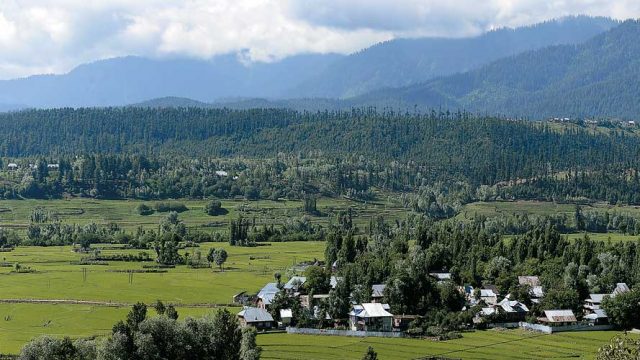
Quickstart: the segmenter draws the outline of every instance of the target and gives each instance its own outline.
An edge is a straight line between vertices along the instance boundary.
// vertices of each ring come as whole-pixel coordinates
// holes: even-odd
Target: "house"
[[[275,322],[271,314],[264,309],[252,307],[244,307],[237,315],[239,322],[242,327],[251,326],[255,327],[257,329],[270,329],[275,327]]]
[[[16,170],[18,169],[18,165],[15,163],[9,163],[7,166],[9,170],[14,171],[12,170]]]
[[[534,286],[530,288],[531,301],[534,303],[539,303],[540,301],[544,296],[544,291],[542,286]]]
[[[232,301],[233,304],[237,304],[246,305],[249,301],[251,297],[250,297],[246,291],[243,291],[233,296]]]
[[[510,321],[523,321],[529,312],[528,307],[524,304],[520,302],[515,300],[511,300],[508,298],[504,298],[495,308],[499,314],[503,315],[505,320]]]
[[[281,321],[283,326],[289,326],[293,317],[292,309],[281,309],[280,311],[280,315]]]
[[[329,294],[316,294],[310,299],[309,295],[300,295],[299,297],[300,303],[303,308],[311,309],[313,307],[329,298]]]
[[[538,321],[544,324],[551,326],[563,326],[574,325],[578,322],[572,310],[545,310],[544,315],[546,316],[538,318]]]
[[[377,303],[381,302],[384,297],[384,290],[386,286],[387,285],[381,284],[374,284],[373,286],[372,284],[372,289],[371,302],[376,303]]]
[[[354,305],[351,312],[349,314],[349,321],[351,329],[355,331],[376,331],[389,332],[393,330],[393,314],[388,312],[389,306],[388,304],[373,303],[364,303],[360,305]]]
[[[306,281],[306,277],[302,276],[294,276],[289,279],[289,281],[284,285],[283,289],[289,293],[299,292]]]
[[[625,283],[617,283],[616,286],[616,288],[612,291],[611,296],[614,297],[623,293],[629,292],[630,290],[627,284]]]
[[[538,276],[518,276],[518,281],[520,286],[526,285],[532,287],[540,286],[540,281]]]
[[[608,325],[609,323],[609,319],[606,313],[603,309],[597,309],[592,313],[585,316],[584,318],[589,324],[593,326],[598,325]]]
[[[258,307],[262,309],[266,309],[270,306],[271,302],[275,296],[280,290],[277,283],[267,283],[260,291],[257,295],[257,303]]]
[[[605,297],[610,296],[607,294],[589,294],[589,299],[588,297],[585,301],[584,307],[587,311],[588,312],[592,312],[596,310],[600,309],[600,306]]]
[[[484,302],[485,304],[490,305],[492,306],[497,304],[498,300],[498,294],[492,289],[480,289],[480,300]]]
[[[51,163],[53,164],[47,164],[47,168],[51,170],[58,170],[59,168],[59,164],[55,163]]]
[[[429,273],[430,276],[434,278],[439,282],[437,283],[441,283],[445,281],[449,281],[452,279],[452,275],[451,273],[439,272],[435,272],[433,273]]]
[[[228,176],[228,172],[221,170],[217,170],[216,172],[215,170],[215,174],[220,177],[226,177]]]
[[[630,291],[629,286],[625,283],[617,283],[614,289],[611,294],[590,294],[589,297],[585,301],[584,307],[588,313],[592,313],[596,310],[600,309],[600,306],[605,297],[614,297],[623,293]]]

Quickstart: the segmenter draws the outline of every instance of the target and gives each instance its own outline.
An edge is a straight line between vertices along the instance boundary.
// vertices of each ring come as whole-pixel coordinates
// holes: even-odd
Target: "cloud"
[[[414,36],[463,36],[474,35],[493,27],[525,25],[570,14],[602,15],[623,18],[640,16],[640,2],[636,0],[558,0],[550,1],[528,0],[456,0],[452,1],[430,0],[122,0],[0,0],[0,79],[39,73],[64,72],[82,63],[115,56],[134,55],[154,57],[193,57],[206,59],[220,54],[239,53],[244,61],[271,61],[302,53],[350,53],[377,42],[399,37]]]

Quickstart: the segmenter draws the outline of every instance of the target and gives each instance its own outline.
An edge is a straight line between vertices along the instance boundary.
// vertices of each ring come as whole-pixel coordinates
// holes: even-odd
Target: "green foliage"
[[[606,312],[609,318],[611,323],[623,329],[628,329],[640,327],[640,290],[635,288],[629,292],[623,293],[613,297],[607,297],[603,300],[602,307]]]
[[[362,360],[377,360],[378,358],[377,354],[374,350],[373,347],[369,346],[366,353],[365,354],[362,358]]]
[[[640,359],[640,339],[633,339],[626,335],[624,336],[617,336],[610,341],[610,343],[600,348],[596,356],[596,360],[636,360]]]
[[[222,208],[221,202],[218,200],[210,200],[205,206],[204,210],[207,215],[212,216],[224,215],[228,213],[228,210]]]
[[[154,212],[154,210],[149,206],[145,204],[141,203],[136,207],[136,211],[139,215],[144,216],[152,215]]]
[[[304,290],[309,294],[325,294],[329,293],[330,288],[330,278],[331,274],[326,270],[322,267],[318,266],[310,266],[306,269],[304,274],[306,278],[304,285]]]

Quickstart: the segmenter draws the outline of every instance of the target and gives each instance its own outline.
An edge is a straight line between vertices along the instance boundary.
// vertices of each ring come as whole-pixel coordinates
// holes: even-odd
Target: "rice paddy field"
[[[287,360],[304,359],[328,360],[333,359],[361,359],[370,345],[378,354],[378,358],[383,360],[420,359],[431,357],[478,360],[513,359],[593,359],[599,347],[618,334],[614,332],[601,331],[593,332],[575,332],[546,335],[518,330],[487,330],[465,333],[461,339],[446,341],[408,339],[366,338],[278,334],[267,334],[258,336],[258,342],[263,348],[263,359],[283,359]]]

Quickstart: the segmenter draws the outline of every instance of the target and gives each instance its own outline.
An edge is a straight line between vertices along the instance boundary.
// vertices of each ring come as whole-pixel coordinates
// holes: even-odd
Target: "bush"
[[[151,215],[154,213],[154,210],[149,206],[145,204],[139,204],[136,208],[137,213],[142,216],[146,216]]]
[[[160,202],[159,203],[155,203],[154,206],[155,211],[163,213],[164,212],[169,212],[173,211],[179,213],[190,210],[182,203]]]
[[[204,209],[205,213],[211,216],[225,215],[229,211],[223,208],[222,209],[222,205],[220,201],[216,200],[212,200],[207,203]]]

